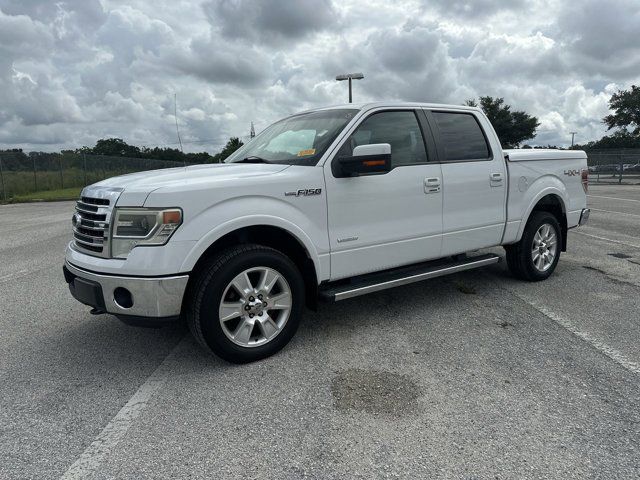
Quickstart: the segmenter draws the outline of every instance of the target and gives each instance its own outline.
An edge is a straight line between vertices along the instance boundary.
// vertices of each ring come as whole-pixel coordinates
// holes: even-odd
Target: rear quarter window
[[[433,112],[436,124],[439,131],[446,161],[488,160],[490,157],[490,150],[483,132],[477,120],[474,115],[467,113],[441,112]]]

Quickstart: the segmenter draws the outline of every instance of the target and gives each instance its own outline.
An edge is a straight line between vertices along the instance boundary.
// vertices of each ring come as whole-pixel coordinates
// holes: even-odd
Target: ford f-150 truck
[[[196,340],[222,358],[237,363],[257,360],[281,350],[294,335],[305,307],[316,308],[318,299],[336,301],[499,262],[500,256],[478,250],[503,245],[509,270],[519,279],[537,281],[550,277],[567,245],[567,230],[587,222],[586,196],[588,177],[585,152],[573,150],[503,150],[489,121],[478,108],[414,103],[374,103],[336,106],[303,112],[274,123],[220,164],[190,166],[119,176],[84,188],[72,219],[74,237],[67,247],[64,275],[73,296],[96,312],[112,314],[129,324],[156,325],[184,318]]]

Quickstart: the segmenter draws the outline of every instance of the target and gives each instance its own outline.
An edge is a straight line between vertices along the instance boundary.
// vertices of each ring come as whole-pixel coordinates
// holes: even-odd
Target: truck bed
[[[530,211],[541,198],[549,194],[555,194],[563,200],[563,209],[567,219],[567,227],[571,228],[578,225],[581,211],[586,204],[586,193],[583,187],[581,174],[583,169],[587,169],[587,157],[585,152],[579,150],[532,149],[507,149],[503,151],[505,155],[509,181],[507,208],[507,222],[504,235],[503,244],[508,244],[519,238],[524,226],[522,219],[527,219]]]

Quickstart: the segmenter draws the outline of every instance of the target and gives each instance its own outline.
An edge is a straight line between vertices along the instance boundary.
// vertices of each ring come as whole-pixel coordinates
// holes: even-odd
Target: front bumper
[[[63,268],[65,279],[69,285],[70,293],[80,302],[93,307],[95,313],[109,313],[117,316],[125,322],[132,323],[145,324],[144,319],[148,319],[151,323],[160,323],[177,319],[180,314],[183,296],[188,282],[188,275],[153,277],[133,277],[117,275],[106,275],[84,270],[66,261]]]

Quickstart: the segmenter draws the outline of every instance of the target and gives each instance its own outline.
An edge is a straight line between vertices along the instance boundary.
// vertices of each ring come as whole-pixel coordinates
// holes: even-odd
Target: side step
[[[356,277],[345,282],[340,281],[326,285],[319,292],[320,298],[327,301],[338,301],[382,290],[463,271],[477,268],[497,263],[501,260],[500,256],[493,254],[485,254],[451,262],[440,261],[424,263]]]

